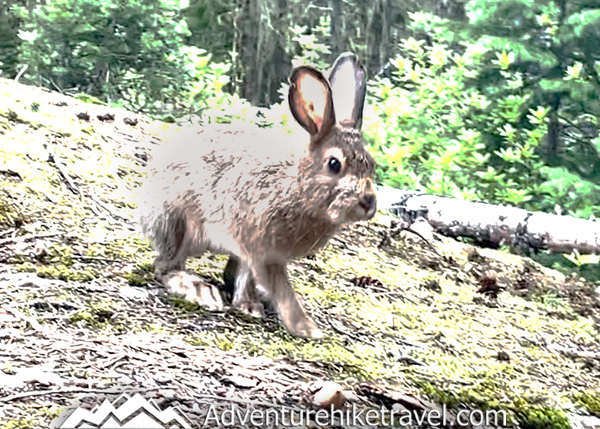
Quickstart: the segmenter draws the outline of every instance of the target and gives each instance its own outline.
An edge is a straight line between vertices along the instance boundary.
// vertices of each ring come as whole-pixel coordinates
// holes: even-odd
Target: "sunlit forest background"
[[[600,139],[598,135],[600,111],[600,0],[312,0],[126,0],[4,0],[0,7],[0,76],[170,120],[193,114],[205,123],[244,120],[264,127],[284,125],[291,120],[286,105],[286,81],[294,65],[313,64],[325,71],[341,52],[355,51],[369,70],[369,88],[363,131],[379,164],[378,183],[470,200],[479,200],[587,218],[600,215]]]

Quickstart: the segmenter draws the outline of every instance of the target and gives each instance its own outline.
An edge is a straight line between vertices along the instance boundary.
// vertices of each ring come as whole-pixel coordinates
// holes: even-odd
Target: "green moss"
[[[426,381],[419,380],[415,380],[415,383],[421,392],[438,403],[445,404],[450,407],[454,407],[460,405],[463,399],[458,395],[452,392],[446,391],[448,390],[439,389],[430,383]]]
[[[205,311],[202,306],[197,303],[189,301],[182,297],[177,295],[169,295],[165,297],[166,301],[175,307],[182,310],[186,312],[197,313],[202,313]]]
[[[597,416],[600,417],[600,396],[598,391],[588,391],[586,392],[579,392],[572,395],[572,398],[575,402],[584,406],[588,412]]]
[[[101,330],[106,330],[120,332],[126,332],[130,326],[122,319],[115,319],[116,309],[109,304],[102,302],[91,302],[87,304],[86,308],[71,315],[69,318],[70,323],[75,324],[79,326],[83,325],[89,328]]]
[[[125,239],[118,239],[102,243],[100,250],[101,254],[111,259],[135,261],[140,259],[140,254],[152,252],[152,249],[148,241],[141,237],[133,235]]]
[[[139,270],[144,273],[153,273],[154,269],[153,264],[152,262],[145,261],[138,264]]]
[[[458,407],[465,403],[473,405],[479,409],[484,410],[489,410],[504,411],[509,419],[514,420],[511,424],[518,423],[519,427],[526,429],[570,429],[570,424],[568,419],[563,411],[549,407],[535,404],[523,398],[517,398],[510,402],[506,403],[501,403],[498,399],[494,400],[489,400],[498,396],[498,393],[505,392],[496,386],[495,391],[490,384],[488,393],[492,396],[484,397],[474,391],[464,390],[456,392],[441,389],[427,382],[417,381],[416,383],[421,391],[430,398],[439,403],[445,404],[449,407]]]
[[[23,429],[36,427],[36,421],[30,418],[19,418],[19,419],[4,421],[0,423],[0,429]]]
[[[127,273],[122,276],[127,280],[130,285],[135,286],[143,286],[147,285],[148,281],[148,280],[145,275],[137,273],[138,272],[134,272],[130,273]]]
[[[17,207],[13,202],[6,190],[0,190],[0,229],[7,229],[16,227],[20,227],[28,222],[27,216],[20,212]]]
[[[136,269],[129,273],[125,273],[123,276],[128,282],[131,286],[145,286],[154,279],[152,264],[146,263],[140,263]]]
[[[83,93],[82,93],[75,95],[74,98],[82,102],[87,103],[107,106],[108,104],[102,101],[96,97]]]
[[[18,270],[24,272],[35,272],[38,276],[42,278],[57,279],[65,281],[84,282],[90,281],[98,277],[99,273],[94,269],[90,268],[76,269],[72,269],[71,267],[60,264],[49,266],[35,266],[29,262],[18,267]]]
[[[570,429],[571,427],[569,420],[563,411],[529,403],[524,400],[515,401],[515,407],[518,407],[515,412],[521,428],[526,429]]]
[[[48,263],[64,265],[66,267],[72,267],[73,263],[72,251],[70,247],[62,244],[56,244],[47,249],[48,256],[46,258]]]

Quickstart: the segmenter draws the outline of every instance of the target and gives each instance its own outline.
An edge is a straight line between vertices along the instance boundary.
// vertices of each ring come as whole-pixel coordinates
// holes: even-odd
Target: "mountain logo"
[[[162,410],[156,405],[154,401],[143,398],[140,394],[136,394],[132,397],[126,394],[122,394],[112,402],[105,399],[102,404],[90,410],[79,407],[73,410],[65,411],[54,423],[57,429],[175,429],[191,429],[193,426],[189,419],[176,407],[172,407]]]

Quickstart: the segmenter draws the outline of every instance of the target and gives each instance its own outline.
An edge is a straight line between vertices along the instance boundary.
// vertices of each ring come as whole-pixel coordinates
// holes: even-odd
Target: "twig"
[[[195,397],[199,399],[207,399],[216,400],[224,402],[230,402],[248,405],[252,405],[259,406],[275,408],[280,408],[283,406],[281,404],[277,404],[259,401],[229,397],[224,397],[216,395],[202,394],[196,394]],[[297,407],[285,406],[286,407],[296,411],[300,411],[301,409]],[[214,401],[208,404],[213,406]]]
[[[52,233],[45,233],[28,235],[16,237],[12,237],[1,239],[0,240],[0,245],[1,245],[13,242],[19,242],[40,238],[51,237],[63,234],[59,232],[54,232]]]
[[[17,229],[16,228],[12,228],[1,232],[0,233],[1,236],[5,236],[14,233],[16,233]]]
[[[406,231],[410,232],[416,235],[422,239],[430,248],[436,255],[441,257],[442,256],[431,242],[425,238],[422,234],[412,229],[410,225],[406,226],[405,225],[402,229]]]
[[[52,150],[49,145],[45,144],[44,143],[44,147],[47,151],[49,155],[49,159],[57,168],[60,174],[67,184],[67,186],[71,192],[77,195],[82,193],[73,182],[70,177],[66,172],[61,165],[60,159],[56,155]]]
[[[102,202],[92,190],[90,190],[88,195],[90,199],[100,207],[109,213],[114,217],[126,222],[130,222],[131,220],[116,213],[110,208]]]
[[[107,262],[121,262],[118,260],[104,257],[100,256],[89,256],[78,254],[74,254],[70,256],[75,259],[84,260],[98,261]]]
[[[113,365],[123,359],[125,359],[128,357],[125,355],[120,355],[115,358],[108,360],[108,362],[105,362],[96,366],[99,368],[105,369]]]
[[[47,80],[54,86],[56,90],[62,94],[65,92],[50,78],[49,78],[45,80]],[[50,92],[49,90],[48,92]]]
[[[162,389],[162,387],[157,386],[155,387],[143,388],[130,391],[106,389],[88,389],[82,388],[62,389],[58,389],[42,391],[29,391],[7,396],[0,399],[0,402],[11,402],[19,399],[37,396],[62,394],[83,393],[117,394],[130,393],[136,393],[142,391],[146,392],[147,391]]]
[[[26,63],[22,68],[17,75],[14,80],[16,82],[18,82],[21,77],[26,70],[27,70],[28,66]]]
[[[360,342],[368,344],[372,346],[373,344],[374,343],[365,340],[349,332],[339,328],[336,326],[334,324],[331,320],[328,320],[329,323],[333,330],[342,335],[344,335],[358,342]]]

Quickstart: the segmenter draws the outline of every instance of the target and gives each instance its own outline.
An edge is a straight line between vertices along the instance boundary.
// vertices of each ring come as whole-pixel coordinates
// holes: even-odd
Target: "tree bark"
[[[468,237],[483,245],[494,247],[508,245],[522,252],[545,250],[557,253],[569,253],[575,250],[581,254],[600,254],[600,223],[568,216],[562,216],[538,212],[532,212],[522,209],[483,203],[462,201],[410,191],[405,191],[381,187],[378,191],[381,206],[385,207],[411,225],[418,220],[424,219],[438,232],[449,237]]]
[[[551,110],[549,116],[549,120],[547,128],[548,132],[547,147],[547,162],[551,165],[555,165],[557,160],[559,143],[559,132],[560,126],[558,114],[561,100],[561,95],[557,93],[552,95]]]
[[[368,25],[366,42],[367,46],[367,68],[370,70],[378,70],[381,68],[380,53],[380,48],[382,41],[383,26],[382,7],[381,0],[375,0],[372,5],[371,13]]]
[[[330,62],[332,65],[338,55],[345,51],[344,47],[343,34],[344,34],[343,23],[342,0],[331,0],[331,14],[330,21],[332,48]]]

